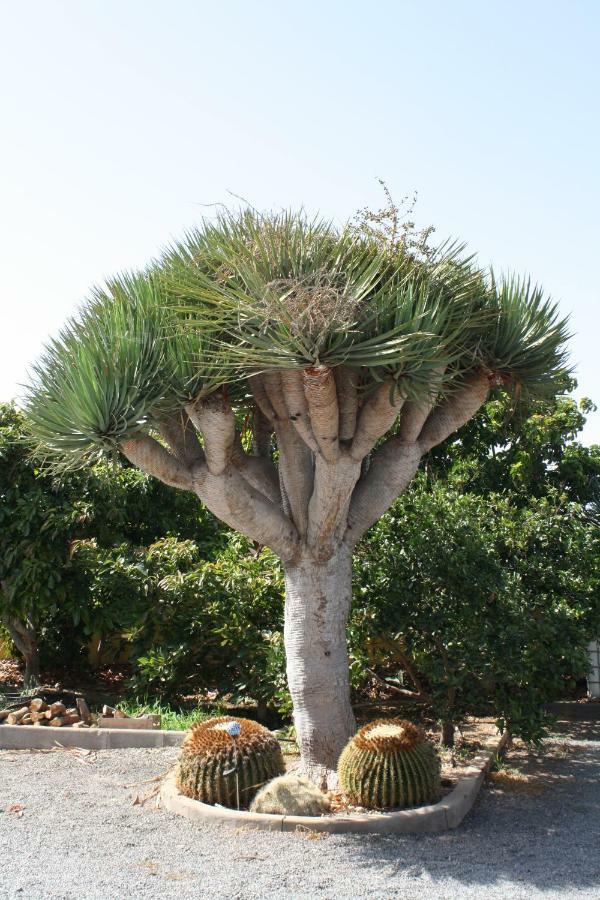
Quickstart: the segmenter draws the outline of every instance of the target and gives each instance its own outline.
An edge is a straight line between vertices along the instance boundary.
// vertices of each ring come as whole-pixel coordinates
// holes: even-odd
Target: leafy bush
[[[352,633],[354,654],[368,668],[380,666],[417,699],[426,699],[442,721],[453,723],[472,713],[493,714],[516,733],[533,740],[540,738],[544,723],[543,704],[561,694],[566,680],[583,676],[587,668],[585,642],[600,629],[600,584],[597,571],[600,537],[590,526],[581,507],[556,493],[520,509],[498,494],[484,498],[462,493],[442,483],[430,485],[423,477],[413,491],[401,498],[361,547]]]
[[[115,463],[103,462],[86,471],[65,473],[60,479],[49,474],[31,452],[27,439],[27,425],[23,414],[10,404],[0,404],[0,618],[27,662],[26,675],[37,678],[40,654],[44,665],[59,659],[68,665],[82,660],[88,642],[95,633],[98,642],[124,621],[132,621],[130,588],[135,572],[119,571],[129,563],[140,568],[136,550],[172,532],[181,540],[195,538],[206,557],[212,554],[222,545],[226,531],[185,492],[174,492],[135,469]],[[107,604],[108,593],[91,592],[91,582],[101,580],[100,571],[116,591]],[[145,574],[140,569],[137,577],[139,592]]]
[[[113,653],[117,637],[135,668],[132,686],[138,694],[154,693],[166,697],[190,689],[207,689],[230,694],[236,699],[248,696],[266,704],[276,702],[277,687],[269,673],[280,675],[280,631],[283,617],[282,576],[278,563],[267,550],[257,554],[243,538],[232,533],[222,552],[213,559],[206,560],[197,543],[166,537],[145,548],[116,547],[104,553],[84,542],[79,545],[75,558],[88,582],[89,607],[81,609],[85,629],[101,628],[103,634],[112,637]]]

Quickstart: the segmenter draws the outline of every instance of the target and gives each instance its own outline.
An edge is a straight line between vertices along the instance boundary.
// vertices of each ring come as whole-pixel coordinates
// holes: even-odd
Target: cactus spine
[[[255,797],[250,808],[251,812],[300,816],[321,816],[330,811],[330,802],[327,796],[308,779],[291,774],[278,777],[271,781],[262,788]]]
[[[376,720],[361,728],[344,749],[338,762],[338,775],[340,786],[351,801],[367,808],[393,808],[419,805],[436,800],[440,791],[440,763],[435,749],[421,728],[404,719]]]
[[[218,804],[233,808],[241,808],[247,808],[258,790],[267,782],[285,772],[285,766],[280,746],[276,739],[266,728],[251,720],[226,716],[213,718],[193,725],[183,744],[177,770],[177,782],[179,790],[185,795],[209,804]],[[231,727],[234,723],[239,724],[239,735],[230,734]]]

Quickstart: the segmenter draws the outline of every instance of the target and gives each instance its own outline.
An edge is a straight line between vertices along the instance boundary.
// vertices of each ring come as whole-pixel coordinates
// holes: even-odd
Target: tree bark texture
[[[4,623],[16,648],[23,657],[25,663],[24,678],[24,687],[29,688],[39,684],[40,668],[36,629],[31,621],[24,621],[9,615],[2,618]]]
[[[433,373],[428,399],[420,404],[405,402],[396,385],[387,381],[370,393],[361,392],[359,373],[343,366],[333,369],[318,365],[304,370],[274,370],[248,378],[253,404],[252,451],[246,453],[226,391],[221,389],[208,398],[199,398],[179,413],[155,423],[162,442],[145,433],[122,442],[121,450],[134,465],[172,486],[192,491],[218,518],[256,542],[270,547],[282,560],[286,576],[285,640],[288,674],[303,770],[319,784],[331,780],[341,750],[355,728],[350,702],[348,664],[345,633],[351,600],[351,556],[357,542],[409,485],[424,454],[471,418],[488,396],[489,384],[486,374],[475,372],[445,399],[439,395],[442,371]],[[279,451],[277,465],[271,452],[273,434]],[[395,437],[384,437],[399,419]]]
[[[311,557],[306,557],[286,567],[285,625],[284,630],[288,683],[293,702],[294,720],[298,742],[302,750],[301,766],[304,774],[321,786],[330,785],[340,753],[356,729],[350,700],[349,669],[346,636],[346,628],[351,602],[352,561],[350,552],[343,548],[326,562],[317,564]]]
[[[444,721],[441,725],[441,741],[443,746],[447,748],[452,748],[454,744],[455,726],[453,722]]]

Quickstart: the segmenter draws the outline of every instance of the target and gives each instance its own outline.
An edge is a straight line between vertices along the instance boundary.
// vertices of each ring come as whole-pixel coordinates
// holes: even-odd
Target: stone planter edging
[[[388,813],[356,814],[316,817],[292,816],[259,814],[209,805],[182,795],[177,789],[174,769],[165,777],[161,790],[162,803],[166,809],[194,821],[228,825],[256,830],[285,831],[305,830],[332,833],[419,833],[443,831],[457,827],[471,808],[494,758],[506,745],[509,735],[505,733],[486,743],[486,748],[479,753],[465,770],[454,789],[437,803],[417,808]]]
[[[129,729],[103,728],[75,729],[68,727],[7,725],[0,724],[0,749],[51,749],[57,746],[99,750],[133,748],[159,748],[180,745],[186,735],[185,731],[150,729]]]

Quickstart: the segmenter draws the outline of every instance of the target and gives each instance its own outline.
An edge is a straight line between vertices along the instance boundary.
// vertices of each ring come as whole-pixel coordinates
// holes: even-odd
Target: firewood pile
[[[77,696],[74,706],[69,707],[62,701],[47,702],[43,697],[35,697],[16,708],[14,706],[0,711],[0,722],[8,725],[68,727],[83,728],[89,728],[92,723],[92,717],[88,706],[84,698]]]
[[[104,705],[100,713],[92,714],[84,697],[79,692],[61,689],[58,685],[53,688],[46,686],[41,686],[36,689],[35,695],[14,694],[7,703],[5,709],[0,710],[0,725],[46,726],[61,727],[86,728],[97,726],[103,728],[160,729],[162,717],[143,711],[134,717],[119,709]]]

